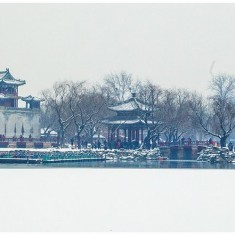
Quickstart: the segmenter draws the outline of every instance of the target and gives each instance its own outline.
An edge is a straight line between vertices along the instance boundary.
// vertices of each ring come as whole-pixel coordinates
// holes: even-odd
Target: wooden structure
[[[30,108],[31,109],[36,108],[40,108],[40,102],[44,101],[45,100],[35,97],[34,97],[30,95],[26,97],[22,97],[21,99],[26,102],[26,108]]]
[[[136,93],[132,93],[132,97],[125,101],[113,106],[107,107],[112,111],[116,112],[116,115],[107,118],[102,122],[107,125],[108,129],[108,142],[114,142],[121,141],[130,145],[133,141],[137,144],[143,143],[144,139],[144,131],[147,127],[146,123],[144,120],[144,116],[149,113],[150,107],[145,103],[136,97]]]
[[[9,71],[9,69],[6,69],[6,71],[0,71],[0,106],[9,107],[18,107],[18,101],[21,97],[18,96],[18,87],[25,84],[25,81],[23,80],[15,79],[11,74]]]
[[[21,140],[23,137],[36,139],[40,139],[40,102],[44,100],[31,96],[23,97],[19,96],[18,91],[18,87],[26,84],[25,80],[16,79],[10,72],[8,68],[4,71],[0,71],[0,141],[3,141],[3,139],[9,139],[11,138],[15,140],[21,136]],[[26,107],[24,108],[19,104],[19,100],[26,102]]]

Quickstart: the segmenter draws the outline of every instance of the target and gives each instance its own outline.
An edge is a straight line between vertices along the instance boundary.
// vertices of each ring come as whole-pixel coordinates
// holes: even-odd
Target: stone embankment
[[[162,157],[158,148],[151,150],[144,150],[140,149],[136,150],[126,150],[122,149],[116,150],[91,149],[46,149],[16,149],[12,148],[12,149],[7,148],[0,150],[0,163],[27,163],[31,164],[48,163],[70,162],[89,161],[95,161],[118,160],[166,160],[166,157]]]

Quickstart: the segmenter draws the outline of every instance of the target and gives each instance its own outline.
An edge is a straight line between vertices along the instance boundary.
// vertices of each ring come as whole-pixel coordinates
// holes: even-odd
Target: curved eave
[[[114,121],[108,120],[103,120],[102,123],[112,125],[130,125],[139,124],[143,124],[145,123],[141,120],[112,120]]]
[[[1,80],[0,82],[8,85],[13,85],[20,86],[26,84],[26,82],[24,81],[14,80],[10,81],[12,80]]]
[[[108,109],[116,112],[126,112],[139,111],[146,112],[149,110],[145,109],[138,107],[133,107],[123,108],[119,108],[116,106],[111,106],[109,107],[108,108]]]
[[[46,100],[34,97],[32,98],[33,97],[28,98],[30,97],[22,97],[21,100],[25,102],[30,102],[32,101],[37,102],[41,102]]]
[[[113,111],[120,112],[126,112],[130,111],[128,112],[132,111],[136,111],[141,110],[137,108],[129,109],[121,109],[113,107],[109,107],[107,108]],[[141,111],[143,111],[142,109]]]
[[[144,125],[146,124],[144,120],[111,120],[105,119],[107,120],[103,120],[102,123],[108,125],[135,125],[140,124]],[[147,123],[149,125],[155,125],[156,123],[151,122],[153,121],[148,120]]]
[[[6,69],[6,71],[0,71],[0,82],[2,82],[9,85],[13,85],[20,86],[25,84],[26,83],[25,80],[15,79],[9,71],[9,69]]]

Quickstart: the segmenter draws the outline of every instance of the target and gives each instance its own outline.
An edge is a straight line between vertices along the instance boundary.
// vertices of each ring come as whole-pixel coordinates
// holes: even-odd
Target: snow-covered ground
[[[169,170],[157,169],[77,169],[9,169],[0,171],[1,198],[0,223],[0,232],[115,232],[234,232],[234,225],[235,211],[234,198],[235,194],[233,185],[235,174],[234,170],[197,170],[175,169]]]

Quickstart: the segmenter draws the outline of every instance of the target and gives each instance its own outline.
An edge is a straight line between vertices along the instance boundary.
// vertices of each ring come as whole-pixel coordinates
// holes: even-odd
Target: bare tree
[[[169,89],[164,91],[163,99],[161,105],[161,114],[163,121],[164,119],[165,127],[164,133],[167,141],[170,142],[172,141],[175,142],[179,141],[183,134],[187,132],[187,131],[190,127],[191,123],[189,113],[189,96],[190,98],[189,92],[180,89],[172,90]]]
[[[112,99],[117,101],[118,102],[122,102],[126,99],[131,95],[131,88],[133,84],[133,80],[132,75],[123,71],[119,73],[111,73],[105,77],[104,81],[106,89],[109,91],[109,94]]]
[[[138,97],[145,103],[140,108],[141,112],[140,113],[140,119],[144,120],[145,126],[147,130],[147,135],[144,140],[144,147],[148,149],[150,148],[150,143],[152,140],[153,146],[151,147],[155,147],[156,141],[159,140],[160,135],[162,132],[164,128],[163,123],[159,115],[159,108],[161,100],[162,94],[162,89],[158,86],[155,85],[148,81],[140,86],[139,87]]]
[[[80,136],[85,126],[85,122],[84,113],[82,107],[83,102],[85,93],[86,93],[86,89],[84,86],[84,82],[70,82],[69,86],[69,90],[68,103],[69,109],[72,115],[73,125],[74,123],[76,132],[75,134],[77,138],[77,145],[79,149],[80,147]]]
[[[41,106],[41,118],[40,116],[41,122],[41,126],[43,129],[43,134],[46,135],[50,130],[55,129],[57,130],[58,129],[56,121],[56,115],[54,111],[51,106],[49,106],[45,101]]]
[[[42,95],[45,100],[45,105],[49,106],[53,111],[56,116],[59,129],[58,132],[58,141],[62,147],[64,146],[65,136],[65,132],[67,128],[68,128],[72,121],[72,116],[68,109],[68,101],[69,87],[69,83],[68,81],[64,81],[62,82],[56,82],[51,90],[46,90],[42,91]]]
[[[200,96],[194,94],[191,104],[192,109],[194,112],[195,116],[203,129],[207,133],[211,135],[220,139],[220,143],[221,147],[226,147],[226,141],[229,136],[235,128],[235,104],[234,100],[235,84],[235,78],[232,76],[224,74],[219,74],[221,75],[214,76],[210,84],[210,90],[212,91],[212,95],[206,101]]]
[[[84,106],[86,106],[86,112],[90,114],[90,117],[85,129],[86,134],[87,136],[88,142],[92,143],[94,134],[99,134],[100,131],[103,126],[103,125],[102,121],[104,117],[105,116],[109,113],[108,108],[108,101],[101,91],[100,90],[93,87],[93,89],[87,95],[87,97],[86,101],[88,103]]]
[[[102,94],[97,92],[95,88],[87,89],[84,85],[86,84],[83,82],[79,82],[75,83],[71,82],[70,85],[70,94],[68,100],[68,105],[71,112],[74,125],[75,125],[78,148],[79,147],[81,146],[80,140],[80,136],[83,131],[87,132],[88,131],[92,139],[94,132],[95,129],[100,121],[99,114],[101,111],[105,104],[105,98],[104,100]]]

